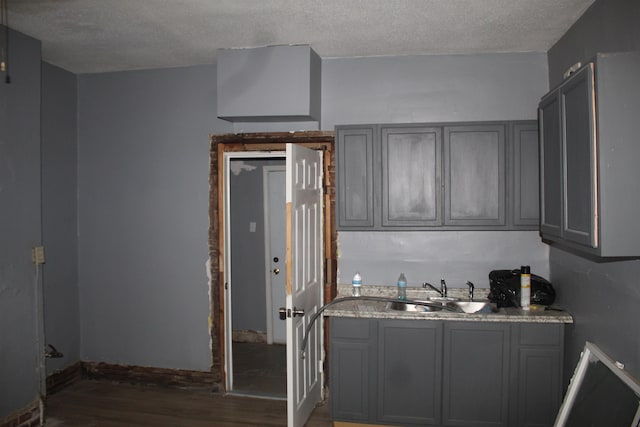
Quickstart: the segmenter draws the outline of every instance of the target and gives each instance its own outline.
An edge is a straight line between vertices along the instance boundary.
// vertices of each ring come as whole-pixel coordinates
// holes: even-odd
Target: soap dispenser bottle
[[[398,279],[397,284],[397,299],[400,300],[407,300],[406,291],[407,284],[406,279],[404,273],[401,273]]]
[[[521,299],[520,303],[522,310],[529,311],[530,309],[531,280],[530,266],[521,266],[521,273],[520,277],[521,281],[521,286],[520,293]]]

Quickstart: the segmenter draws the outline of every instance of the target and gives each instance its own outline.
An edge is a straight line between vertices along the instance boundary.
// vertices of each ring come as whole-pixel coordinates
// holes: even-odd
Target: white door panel
[[[320,369],[322,357],[322,322],[318,321],[313,325],[304,353],[300,347],[309,321],[322,305],[323,281],[322,165],[321,153],[292,144],[287,144],[286,153],[287,175],[286,179],[287,245],[286,307],[287,311],[286,327],[287,337],[287,385],[288,427],[302,427],[308,419],[316,404],[322,397],[322,375]]]

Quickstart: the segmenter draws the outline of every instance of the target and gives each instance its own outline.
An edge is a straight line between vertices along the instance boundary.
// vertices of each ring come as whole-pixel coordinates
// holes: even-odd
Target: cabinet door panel
[[[526,124],[517,124],[513,126],[513,158],[512,162],[513,168],[513,225],[518,226],[539,226],[539,148],[537,122]]]
[[[445,127],[445,154],[444,158],[445,172],[445,225],[506,225],[505,184],[506,179],[505,164],[505,129],[503,125],[479,125],[473,126]]]
[[[358,128],[344,128],[338,129],[336,140],[337,146],[336,165],[336,173],[338,193],[338,227],[352,227],[371,228],[375,226],[373,177],[374,171],[374,126]]]
[[[521,348],[519,353],[518,398],[518,426],[525,427],[531,427],[552,426],[560,406],[561,398],[561,354],[560,350],[552,349]]]
[[[441,194],[441,128],[415,127],[383,127],[381,131],[382,189],[382,226],[436,226],[441,224],[440,200]]]
[[[595,160],[596,156],[594,119],[593,70],[591,66],[583,69],[560,88],[560,93],[562,112],[564,119],[564,193],[565,197],[563,237],[568,240],[587,245],[597,248],[597,236],[595,212],[597,200],[596,169]]]
[[[509,326],[504,324],[494,324],[463,322],[445,322],[444,331],[444,370],[443,393],[443,425],[452,426],[508,426],[509,352]]]
[[[423,425],[436,425],[440,423],[442,340],[442,322],[386,320],[379,321],[378,389],[377,422]]]
[[[374,327],[376,323],[366,319],[353,319],[331,318],[330,375],[330,382],[331,390],[330,401],[331,417],[338,420],[370,422],[370,410],[371,390],[375,385],[375,380],[372,380],[372,368],[376,362],[372,356],[376,349]]]
[[[541,194],[540,198],[541,206],[541,223],[540,227],[543,234],[560,237],[562,232],[562,148],[560,123],[561,123],[559,98],[555,92],[542,100],[539,107],[539,131],[541,136],[540,151]]]

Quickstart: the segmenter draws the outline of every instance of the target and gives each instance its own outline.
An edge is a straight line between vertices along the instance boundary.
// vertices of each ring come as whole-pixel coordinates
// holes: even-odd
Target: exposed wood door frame
[[[223,157],[225,152],[284,151],[287,143],[294,143],[323,152],[324,184],[325,191],[324,200],[324,230],[325,274],[324,293],[325,303],[335,298],[337,291],[337,234],[335,224],[335,176],[334,133],[323,131],[309,131],[305,132],[290,132],[211,135],[210,140],[210,176],[209,209],[210,225],[209,229],[210,317],[210,328],[212,359],[211,371],[216,388],[223,389],[226,382],[225,373],[224,296],[225,277],[224,270],[224,182]],[[325,349],[327,342],[328,334],[325,334]]]

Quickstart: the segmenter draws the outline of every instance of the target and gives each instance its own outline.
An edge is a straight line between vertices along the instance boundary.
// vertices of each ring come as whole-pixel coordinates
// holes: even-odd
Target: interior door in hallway
[[[267,344],[275,343],[280,344],[286,344],[286,333],[285,322],[279,319],[279,308],[285,306],[286,267],[285,263],[286,247],[286,216],[285,206],[286,202],[285,181],[285,166],[263,166],[265,210],[265,253],[267,300]]]

